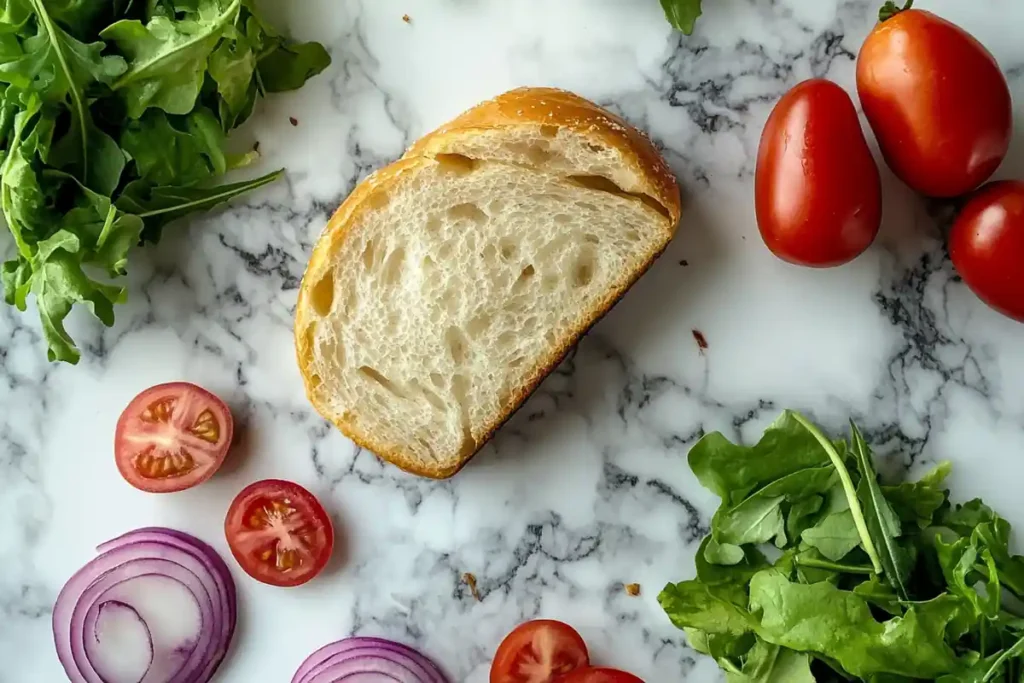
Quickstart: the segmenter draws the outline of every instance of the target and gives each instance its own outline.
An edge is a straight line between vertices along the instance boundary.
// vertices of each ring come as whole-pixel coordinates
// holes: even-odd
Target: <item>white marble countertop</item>
[[[842,269],[815,271],[786,266],[768,253],[756,232],[752,196],[753,159],[762,126],[776,97],[806,76],[825,76],[852,87],[855,56],[880,0],[705,0],[706,13],[689,39],[670,31],[656,0],[306,0],[275,3],[292,34],[329,45],[335,64],[299,93],[266,100],[241,137],[259,140],[266,167],[288,166],[287,180],[216,215],[167,230],[164,244],[133,254],[131,297],[112,330],[78,315],[69,326],[85,352],[78,368],[48,365],[34,318],[4,306],[0,316],[0,677],[3,683],[63,681],[51,638],[50,611],[58,590],[100,542],[138,526],[165,525],[189,531],[212,543],[229,560],[239,587],[240,625],[217,682],[285,681],[315,647],[351,633],[387,635],[418,646],[442,663],[455,681],[485,682],[493,648],[513,625],[537,615],[567,620],[583,631],[597,660],[631,670],[652,683],[715,680],[715,666],[689,650],[655,603],[659,588],[692,572],[692,555],[715,503],[685,467],[685,452],[705,430],[751,440],[784,407],[796,408],[839,430],[852,415],[896,467],[952,459],[956,495],[979,495],[1024,526],[1024,327],[987,310],[954,276],[933,217],[943,207],[925,205],[884,170],[886,207],[882,236],[868,253]],[[567,87],[608,106],[648,131],[669,159],[685,189],[686,212],[677,238],[665,255],[461,475],[445,484],[416,479],[382,465],[324,424],[306,404],[293,358],[290,322],[305,258],[327,217],[362,175],[398,156],[415,138],[479,100],[525,84]],[[178,379],[197,381],[230,400],[241,427],[240,443],[221,472],[202,487],[169,496],[143,494],[124,483],[115,469],[111,445],[116,415],[134,394],[152,383]],[[245,484],[269,476],[295,480],[317,493],[335,519],[341,542],[328,572],[303,588],[283,590],[254,583],[233,565],[221,529],[227,504]],[[988,45],[1012,79],[1018,134],[1002,176],[1024,176],[1024,47],[1017,29],[1024,21],[1020,0],[933,0],[920,3],[961,24]],[[464,571],[477,576],[481,603],[461,580]],[[640,598],[626,596],[622,583],[641,583]],[[702,331],[710,348],[698,350],[693,330]]]

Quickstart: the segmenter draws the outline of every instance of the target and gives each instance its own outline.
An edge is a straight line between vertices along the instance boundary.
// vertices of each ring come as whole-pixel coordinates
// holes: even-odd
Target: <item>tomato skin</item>
[[[905,10],[875,27],[862,46],[857,62],[857,89],[866,116],[878,140],[883,155],[893,172],[916,192],[932,197],[955,197],[974,190],[992,175],[1008,152],[1012,131],[1012,102],[1007,82],[992,54],[977,40],[958,26],[925,10]]]
[[[1003,181],[987,184],[971,198],[958,215],[951,231],[949,245],[951,258],[959,274],[974,293],[992,308],[1017,321],[1024,322],[1024,181]]]
[[[209,479],[221,466],[230,448],[233,437],[233,418],[229,408],[220,398],[203,388],[187,382],[172,382],[151,387],[137,395],[122,412],[115,427],[114,448],[115,462],[123,478],[134,487],[149,493],[169,493],[188,489]]]
[[[521,624],[507,635],[496,651],[490,673],[490,683],[552,683],[564,674],[589,664],[589,655],[584,641],[577,631],[567,624],[552,620],[535,620]]]
[[[334,533],[330,518],[314,495],[297,484],[283,480],[269,479],[255,482],[242,490],[232,502],[225,519],[225,534],[233,555],[243,570],[257,581],[278,587],[294,587],[308,582],[322,571],[333,551]],[[282,562],[292,565],[285,569],[279,566]]]
[[[643,680],[631,674],[618,670],[608,668],[596,667],[589,667],[591,668],[579,669],[557,680],[557,683],[645,683]]]
[[[761,136],[755,176],[755,201],[758,226],[766,245],[779,258],[795,264],[814,267],[830,267],[848,262],[866,250],[878,235],[881,219],[881,182],[879,172],[866,141],[852,100],[842,88],[827,80],[813,79],[799,84],[783,96],[770,115]]]

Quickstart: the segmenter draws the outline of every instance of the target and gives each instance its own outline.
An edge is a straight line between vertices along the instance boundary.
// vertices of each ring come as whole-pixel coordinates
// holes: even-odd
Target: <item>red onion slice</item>
[[[293,678],[291,683],[386,683],[448,683],[448,679],[432,661],[417,651],[403,644],[379,638],[353,637],[324,646],[315,652],[302,663]]]
[[[71,577],[60,593],[53,611],[53,631],[58,657],[72,683],[207,683],[224,657],[234,632],[236,600],[234,583],[223,560],[208,545],[184,533],[166,529],[150,528],[130,533],[99,546],[100,555]]]

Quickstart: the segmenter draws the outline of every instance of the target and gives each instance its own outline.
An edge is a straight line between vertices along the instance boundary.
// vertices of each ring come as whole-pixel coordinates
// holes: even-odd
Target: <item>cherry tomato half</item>
[[[490,683],[551,683],[564,674],[589,664],[589,655],[582,637],[569,625],[554,620],[535,620],[520,625],[505,637],[495,654],[490,673]]]
[[[1006,80],[993,56],[973,36],[954,24],[924,10],[904,10],[875,27],[862,46],[857,62],[857,87],[863,109],[878,140],[883,155],[893,172],[913,189],[927,196],[952,197],[972,191],[991,176],[1008,152],[1012,130],[1011,96]]]
[[[881,219],[881,182],[877,166],[869,150],[852,100],[842,88],[828,80],[814,79],[799,84],[782,97],[768,119],[761,138],[755,176],[755,195],[757,222],[766,245],[778,257],[795,264],[818,267],[834,266],[850,261],[870,246],[879,231]]]
[[[298,586],[314,578],[326,565],[333,551],[334,535],[331,520],[319,502],[309,491],[292,482],[271,479],[253,483],[239,493],[230,506],[225,522],[225,532],[230,549],[243,570],[253,578],[267,584],[286,587]]]
[[[985,186],[969,200],[956,219],[950,235],[950,254],[955,267],[965,282],[977,296],[994,309],[1016,320],[1024,322],[1024,181],[1001,181]]]
[[[608,668],[592,667],[577,670],[557,680],[557,683],[644,683],[643,680],[631,674],[618,670]]]
[[[229,449],[233,435],[233,420],[230,411],[223,401],[205,389],[189,383],[177,382],[151,387],[134,398],[121,414],[115,430],[114,449],[117,467],[126,481],[137,488],[147,492],[164,493],[183,490],[199,484],[213,475],[221,465]]]

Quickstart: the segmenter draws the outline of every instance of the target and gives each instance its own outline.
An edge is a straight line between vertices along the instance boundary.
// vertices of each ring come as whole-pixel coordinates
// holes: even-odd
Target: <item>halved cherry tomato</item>
[[[878,168],[867,145],[853,102],[842,88],[827,80],[814,79],[798,84],[781,98],[766,123],[760,143],[755,174],[755,198],[757,223],[765,243],[776,256],[795,264],[817,267],[835,266],[850,261],[869,247],[879,231],[881,220],[881,183]]]
[[[490,683],[551,683],[562,675],[589,664],[589,655],[582,637],[569,625],[555,620],[535,620],[520,625],[505,637],[495,654],[490,673]]]
[[[290,587],[300,585],[314,578],[326,565],[333,551],[334,535],[330,518],[313,494],[297,484],[282,480],[269,479],[250,484],[237,495],[229,508],[225,522],[225,532],[230,549],[243,570],[256,580],[275,586]]]
[[[134,398],[121,414],[116,427],[114,449],[117,467],[127,482],[144,491],[158,493],[180,491],[199,484],[213,475],[221,465],[229,449],[233,435],[233,419],[229,409],[223,401],[205,389],[189,383],[178,382],[152,386]]]
[[[994,57],[978,40],[956,25],[924,10],[908,9],[879,24],[865,40],[857,60],[857,88],[865,114],[877,138],[882,153],[894,173],[915,190],[928,196],[953,197],[972,191],[991,176],[1008,152],[1012,131],[1012,104],[1007,81]]]
[[[1001,181],[985,186],[966,204],[958,216],[951,231],[949,243],[951,258],[959,274],[974,293],[992,308],[1016,320],[1024,322],[1024,181]]]
[[[619,670],[607,668],[594,667],[577,670],[557,680],[557,683],[644,683],[643,680],[631,674]]]

